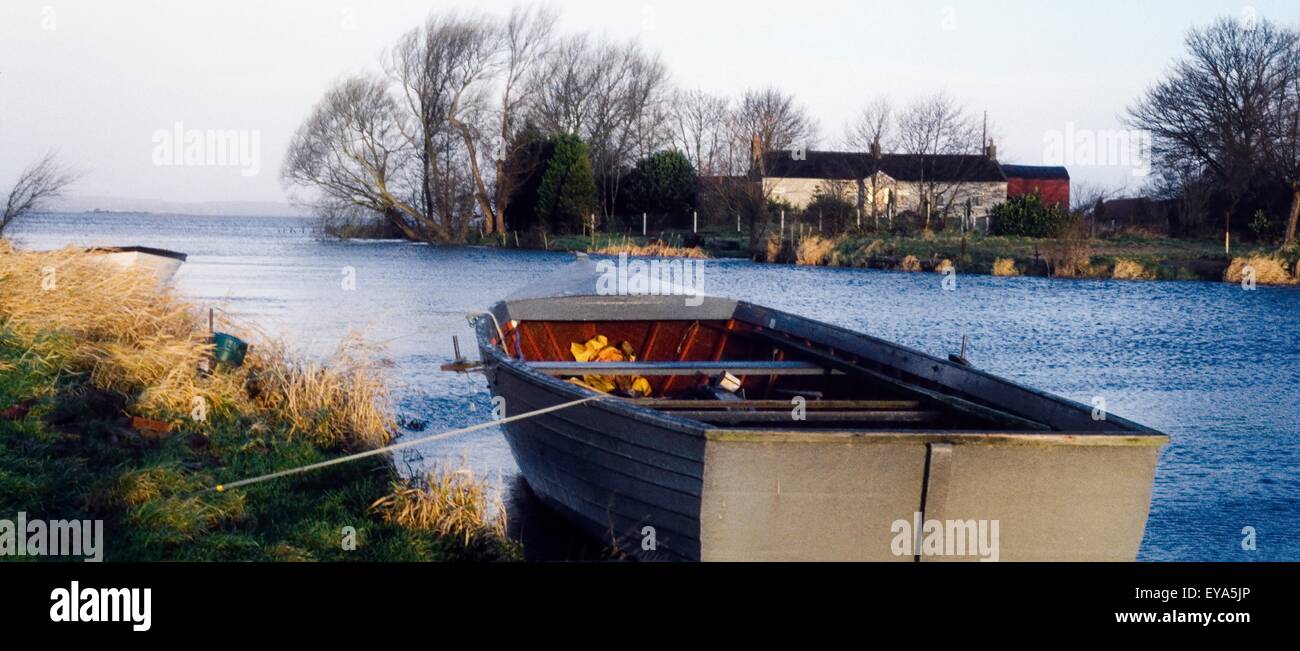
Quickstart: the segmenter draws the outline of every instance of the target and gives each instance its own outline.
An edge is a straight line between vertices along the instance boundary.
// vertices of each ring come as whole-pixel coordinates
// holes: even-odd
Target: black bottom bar
[[[1293,626],[1293,590],[1300,575],[1297,564],[1125,564],[685,565],[599,563],[488,565],[50,564],[0,564],[0,621],[56,640],[64,635],[186,641],[202,631],[202,639],[257,639],[269,627],[308,637],[391,628],[426,627],[436,637],[442,623],[479,621],[491,627],[525,620],[568,628],[586,620],[655,622],[656,630],[726,621],[737,626],[817,627],[906,630],[900,627],[966,626],[987,633],[1047,628],[1062,631],[1096,631],[1127,635],[1241,635]],[[52,622],[53,591],[72,587],[84,588],[150,588],[150,631],[134,632],[131,623]],[[1154,618],[1151,622],[1118,621],[1133,618]]]

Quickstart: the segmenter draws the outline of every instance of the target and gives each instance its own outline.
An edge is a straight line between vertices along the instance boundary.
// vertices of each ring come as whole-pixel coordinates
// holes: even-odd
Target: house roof
[[[996,161],[986,156],[973,154],[924,156],[911,154],[882,154],[878,170],[896,180],[905,181],[941,181],[994,182],[1005,181],[1006,177]],[[802,158],[796,158],[797,151],[780,150],[767,153],[764,160],[766,177],[853,180],[868,177],[877,171],[874,159],[869,153],[804,150]]]
[[[1037,166],[1025,165],[1003,164],[1001,167],[1006,177],[1011,178],[1048,180],[1069,180],[1070,177],[1067,168],[1059,166]]]

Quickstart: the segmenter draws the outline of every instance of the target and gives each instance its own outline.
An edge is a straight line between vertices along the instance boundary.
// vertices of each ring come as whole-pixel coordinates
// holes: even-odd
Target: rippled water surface
[[[1252,292],[1221,283],[1076,281],[960,276],[956,292],[941,291],[939,275],[848,269],[802,268],[734,261],[709,262],[704,290],[791,311],[942,355],[956,351],[964,334],[973,341],[968,356],[981,368],[1085,403],[1103,395],[1110,411],[1171,434],[1172,442],[1162,452],[1140,560],[1300,560],[1300,288],[1261,288]],[[451,335],[458,334],[466,353],[475,353],[465,314],[487,306],[572,258],[562,253],[425,246],[400,242],[344,243],[314,239],[309,221],[298,219],[95,214],[38,216],[17,225],[11,235],[33,249],[71,244],[148,245],[187,252],[191,256],[177,276],[178,291],[198,301],[218,305],[242,321],[250,320],[313,354],[327,353],[351,330],[360,329],[370,341],[386,342],[395,392],[403,419],[428,422],[429,432],[470,424],[484,419],[491,405],[482,375],[441,373],[437,366],[452,357]],[[514,496],[520,492],[511,455],[498,430],[490,429],[430,445],[397,461],[414,469],[430,463],[465,461],[478,472],[502,479]],[[1256,527],[1257,551],[1242,550],[1242,528]],[[554,531],[556,524],[539,516],[525,519],[535,531]],[[355,269],[356,291],[341,290],[344,268]],[[574,554],[567,540],[559,555]]]

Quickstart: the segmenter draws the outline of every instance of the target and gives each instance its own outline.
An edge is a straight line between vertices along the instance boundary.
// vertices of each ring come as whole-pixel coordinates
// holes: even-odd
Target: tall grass
[[[196,407],[230,411],[251,420],[263,420],[285,425],[291,435],[308,437],[315,443],[350,448],[374,447],[386,443],[394,424],[389,397],[380,374],[380,365],[356,336],[346,339],[332,358],[319,364],[294,358],[283,344],[269,341],[252,346],[243,366],[205,374],[197,371],[212,350],[205,324],[196,307],[157,287],[157,278],[145,272],[112,269],[84,251],[72,249],[50,252],[22,252],[9,247],[0,257],[0,328],[32,355],[70,375],[84,376],[93,387],[125,397],[134,414],[191,425]]]
[[[1288,273],[1284,262],[1272,257],[1262,256],[1233,258],[1223,277],[1226,282],[1241,282],[1246,276],[1246,269],[1251,269],[1254,273],[1254,281],[1259,284],[1270,284],[1275,285],[1292,284],[1297,281]]]
[[[631,256],[661,257],[708,258],[708,253],[698,246],[689,247],[676,245],[660,239],[653,240],[640,244],[626,236],[621,240],[607,240],[601,244],[587,247],[589,253],[616,255],[625,253]]]
[[[394,484],[392,492],[373,503],[371,509],[376,512],[388,523],[408,529],[431,532],[457,541],[467,550],[490,557],[509,556],[514,552],[508,542],[506,512],[498,493],[493,493],[466,468],[452,471],[435,471],[418,480],[410,480]]]
[[[1156,272],[1147,268],[1141,262],[1126,258],[1116,258],[1112,274],[1112,278],[1120,280],[1151,280],[1156,278]]]
[[[802,265],[817,266],[835,264],[835,253],[843,238],[824,237],[817,235],[809,235],[800,240],[796,249],[796,264]]]
[[[915,255],[907,255],[897,264],[896,268],[901,271],[918,272],[922,270],[922,266],[920,261]]]
[[[999,257],[994,260],[991,270],[992,275],[997,276],[1016,276],[1020,274],[1015,265],[1015,259]]]

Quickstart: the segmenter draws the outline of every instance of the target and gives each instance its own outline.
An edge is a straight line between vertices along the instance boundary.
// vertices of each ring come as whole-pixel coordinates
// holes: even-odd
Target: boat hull
[[[187,257],[183,254],[157,249],[150,249],[143,247],[126,247],[124,248],[109,248],[89,249],[90,253],[107,264],[119,269],[143,271],[155,277],[160,285],[170,282]]]
[[[503,425],[504,433],[522,475],[535,494],[598,541],[639,558],[654,560],[695,560],[700,558],[699,527],[705,440],[701,432],[680,429],[610,411],[603,405],[587,404]],[[507,369],[488,370],[493,393],[505,398],[506,415],[530,411],[572,400],[533,378]]]
[[[1143,437],[1085,435],[956,433],[938,435],[837,433],[787,434],[695,428],[685,423],[653,422],[599,401],[504,425],[505,435],[525,481],[542,500],[598,540],[629,555],[646,560],[769,561],[912,561],[989,560],[1122,561],[1136,558],[1149,506],[1158,447]],[[910,535],[900,553],[899,522],[913,527],[918,514],[922,523],[998,523],[997,554],[983,553],[965,537],[959,553],[925,553],[923,535]],[[507,414],[531,411],[577,398],[504,365],[489,371],[493,393],[506,398]]]
[[[853,434],[817,433],[817,438],[713,432],[707,435],[701,522],[701,560],[830,561],[1133,561],[1138,553],[1148,511],[1158,446],[1118,438],[1105,442],[1047,435],[1009,442],[990,442],[983,433],[929,438],[910,434],[861,436]],[[943,528],[927,536],[928,522]]]
[[[525,482],[544,501],[600,541],[626,555],[647,560],[766,561],[1130,561],[1136,558],[1147,518],[1158,453],[1169,437],[1110,414],[1098,419],[1089,407],[866,335],[748,303],[704,303],[707,318],[729,318],[761,326],[760,336],[781,332],[797,345],[834,348],[836,355],[822,355],[849,373],[867,362],[943,396],[978,397],[1014,416],[1005,429],[908,429],[906,425],[851,429],[799,428],[779,424],[740,427],[704,421],[610,397],[502,425]],[[645,307],[650,299],[572,298],[547,302],[535,300],[500,304],[476,323],[480,353],[493,395],[505,398],[506,414],[515,415],[594,396],[592,391],[547,374],[547,364],[530,365],[520,347],[516,319],[573,323],[618,316],[672,318],[668,303]]]

